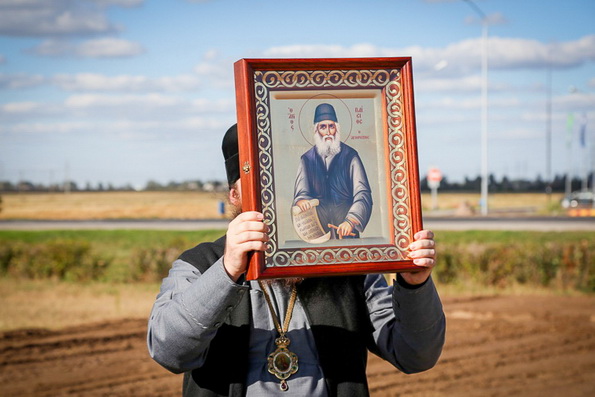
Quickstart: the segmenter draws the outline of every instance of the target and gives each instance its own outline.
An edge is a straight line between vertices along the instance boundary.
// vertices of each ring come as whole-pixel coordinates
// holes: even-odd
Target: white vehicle
[[[591,191],[575,191],[568,196],[562,199],[561,204],[563,208],[592,208],[594,204],[594,193]]]

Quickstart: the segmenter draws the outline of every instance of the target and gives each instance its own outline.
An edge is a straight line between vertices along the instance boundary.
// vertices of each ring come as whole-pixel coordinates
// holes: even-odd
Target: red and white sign
[[[438,168],[432,167],[428,171],[427,176],[427,180],[428,186],[431,190],[432,196],[432,209],[434,210],[438,209],[437,194],[437,190],[440,186],[440,182],[442,179],[442,173]]]
[[[431,168],[428,170],[427,179],[430,182],[437,182],[439,183],[442,179],[442,175],[441,171],[437,168]]]

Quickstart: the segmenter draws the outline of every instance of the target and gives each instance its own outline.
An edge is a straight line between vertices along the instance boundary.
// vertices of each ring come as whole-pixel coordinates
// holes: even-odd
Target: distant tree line
[[[544,180],[539,175],[535,180],[525,179],[510,179],[505,176],[498,180],[492,173],[488,179],[488,190],[495,193],[502,192],[544,192],[551,189],[551,192],[565,192],[566,184],[566,175],[556,175],[553,180],[549,182]],[[481,176],[473,178],[465,177],[464,181],[460,182],[451,182],[444,176],[439,186],[439,191],[470,192],[479,192],[481,189]],[[571,181],[571,190],[573,191],[581,189],[583,183],[582,179],[574,177]],[[420,181],[421,191],[429,191],[427,178],[423,177]],[[588,178],[589,184],[593,180],[591,173]]]
[[[6,181],[0,181],[0,192],[91,192],[114,191],[192,191],[219,192],[227,190],[227,182],[214,180],[205,182],[198,180],[194,180],[179,182],[171,181],[165,184],[150,179],[142,188],[134,187],[130,184],[116,186],[110,183],[106,184],[100,183],[94,185],[90,183],[80,186],[74,182],[47,185],[25,181],[14,183]],[[564,192],[566,185],[566,176],[557,174],[551,182],[543,180],[539,175],[535,180],[525,179],[510,179],[505,176],[498,180],[494,175],[489,175],[488,188],[490,192],[545,192],[550,188],[552,192]],[[457,182],[450,182],[445,176],[440,183],[439,189],[442,193],[446,191],[461,192],[479,192],[481,188],[481,176],[473,178],[465,177],[463,181]],[[584,180],[574,177],[571,182],[572,191],[581,189]],[[420,181],[421,191],[429,191],[427,178],[423,177]],[[592,173],[588,178],[589,184],[593,179]]]
[[[0,192],[93,192],[116,191],[194,191],[217,192],[227,190],[227,182],[217,181],[210,181],[204,182],[197,180],[179,182],[171,181],[167,183],[161,183],[150,179],[143,187],[135,187],[130,184],[126,184],[119,186],[109,183],[105,184],[101,183],[94,185],[87,183],[83,186],[80,186],[76,183],[72,181],[66,183],[45,185],[40,183],[34,183],[27,181],[23,181],[16,183],[12,183],[8,181],[0,181]]]

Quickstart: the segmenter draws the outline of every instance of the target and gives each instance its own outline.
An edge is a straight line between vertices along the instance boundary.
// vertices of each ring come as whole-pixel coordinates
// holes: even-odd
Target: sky
[[[105,185],[143,187],[149,181],[226,180],[220,147],[223,132],[236,120],[233,63],[242,58],[287,58],[412,57],[420,173],[424,176],[430,167],[438,167],[451,182],[476,177],[481,173],[481,94],[482,14],[488,24],[488,172],[499,178],[547,178],[568,172],[580,177],[593,168],[595,146],[595,0],[473,0],[315,0],[202,0],[0,0],[0,179],[14,183],[24,180],[48,185],[72,179],[79,187]]]

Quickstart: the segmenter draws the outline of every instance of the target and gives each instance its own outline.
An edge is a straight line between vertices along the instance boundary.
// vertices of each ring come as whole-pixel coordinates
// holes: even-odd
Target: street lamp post
[[[482,25],[482,59],[481,63],[482,71],[481,102],[482,109],[481,114],[481,198],[480,202],[481,206],[481,214],[485,216],[488,214],[488,125],[488,37],[488,18],[478,6],[470,0],[465,0],[480,17]]]
[[[546,79],[547,90],[546,107],[546,178],[546,192],[548,204],[551,202],[552,186],[551,156],[552,152],[552,119],[552,71],[549,50],[548,53],[548,57]]]

